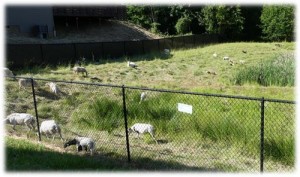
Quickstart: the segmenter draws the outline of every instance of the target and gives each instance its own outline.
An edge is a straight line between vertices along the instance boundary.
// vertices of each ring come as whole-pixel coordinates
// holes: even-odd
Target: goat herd
[[[39,128],[39,132],[35,130],[36,120],[34,116],[30,114],[26,113],[12,113],[5,118],[4,121],[7,124],[11,124],[14,131],[16,130],[16,125],[23,125],[27,126],[30,130],[26,133],[28,138],[30,131],[36,131],[37,136],[41,135],[45,135],[49,140],[49,136],[52,136],[52,142],[55,138],[56,134],[58,134],[60,138],[64,143],[64,148],[75,144],[77,148],[77,152],[84,150],[89,151],[92,156],[95,151],[96,145],[95,141],[89,137],[85,137],[77,136],[64,142],[64,140],[61,133],[61,129],[59,125],[53,120],[45,120],[40,124]],[[128,130],[129,134],[133,132],[138,134],[138,138],[140,134],[149,133],[155,142],[158,143],[154,136],[155,136],[155,129],[152,124],[138,123],[133,124]],[[24,79],[22,78],[18,80],[19,85],[19,89],[31,86],[31,79]],[[58,94],[60,91],[55,83],[52,82],[45,84],[51,88],[50,89],[53,93]],[[75,74],[81,72],[86,74],[88,74],[84,67],[74,67],[73,70]],[[7,68],[4,68],[5,76],[14,77],[13,73]],[[142,92],[140,100],[140,103],[145,99],[147,94],[146,92]],[[131,62],[128,62],[128,66],[133,67],[137,67],[137,65]],[[33,83],[34,85],[38,85],[34,80]]]
[[[35,123],[36,125],[35,117],[30,114],[26,113],[13,113],[9,115],[4,120],[5,124],[10,124],[13,126],[13,130],[17,130],[15,128],[16,125],[25,125],[29,128],[29,132],[27,133],[27,137],[31,130],[35,131]],[[86,151],[90,151],[90,154],[93,155],[95,150],[95,142],[92,138],[86,137],[82,137],[78,136],[64,142],[64,148],[69,147],[67,146],[76,145],[77,147],[77,152],[82,151],[84,147],[85,152]],[[64,141],[64,140],[61,134],[61,129],[59,125],[54,121],[56,120],[46,120],[41,123],[41,124],[39,128],[39,132],[36,133],[37,137],[38,136],[40,132],[40,135],[45,135],[49,140],[49,136],[52,136],[52,142],[55,138],[56,134],[58,134],[61,140]],[[136,123],[128,129],[128,133],[134,132],[138,134],[138,138],[140,134],[142,134],[149,133],[156,143],[158,143],[154,136],[155,132],[155,128],[150,124],[138,123]]]

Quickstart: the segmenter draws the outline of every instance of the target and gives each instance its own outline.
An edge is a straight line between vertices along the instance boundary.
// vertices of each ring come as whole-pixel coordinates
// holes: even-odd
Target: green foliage
[[[291,41],[294,39],[295,15],[295,7],[293,6],[288,5],[282,6],[277,5],[269,6],[271,5],[267,5],[263,7],[263,8],[261,16],[262,31],[264,39],[271,41],[283,41],[281,40]]]
[[[154,33],[160,33],[160,32],[159,28],[160,24],[155,22],[151,24],[151,32]]]
[[[194,33],[200,33],[204,32],[197,20],[200,13],[201,7],[197,6],[195,7],[191,7],[179,5],[174,6],[127,6],[127,17],[129,21],[133,23],[141,26],[151,30],[151,32],[169,35],[173,35],[178,34],[175,26],[179,19],[184,18],[188,18],[190,22],[189,23],[188,32],[192,31]]]
[[[148,29],[151,27],[151,23],[152,23],[150,15],[150,11],[149,7],[145,6],[133,6],[129,5],[131,6],[127,6],[127,19],[131,22],[135,24],[139,25]]]
[[[185,34],[190,32],[190,28],[191,20],[187,17],[181,17],[177,22],[175,26],[176,30],[178,34]]]
[[[235,84],[241,85],[247,83],[257,83],[264,86],[270,86],[274,85],[279,86],[294,86],[295,84],[295,72],[296,66],[294,56],[290,54],[284,54],[276,57],[276,58],[269,61],[265,63],[261,63],[255,66],[251,66],[246,68],[242,68],[236,75],[234,79]]]
[[[71,118],[72,120],[71,122],[77,126],[81,128],[87,128],[97,130],[105,130],[109,132],[110,132],[115,129],[122,125],[123,121],[122,116],[123,112],[122,111],[122,107],[117,101],[111,100],[105,97],[105,98],[93,100],[92,102],[87,102],[78,107],[73,113]]]
[[[199,22],[204,25],[207,32],[211,34],[218,34],[232,38],[239,34],[240,34],[243,29],[244,18],[241,14],[241,10],[239,6],[230,6],[221,5],[217,6],[205,6],[202,10],[202,16],[203,17],[199,18]]]

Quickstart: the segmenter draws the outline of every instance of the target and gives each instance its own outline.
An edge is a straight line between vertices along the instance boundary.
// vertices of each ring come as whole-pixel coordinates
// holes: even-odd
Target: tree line
[[[226,40],[240,41],[293,41],[295,36],[294,32],[295,22],[295,7],[292,5],[273,5],[251,6],[227,5],[213,5],[191,6],[185,5],[163,6],[153,6],[145,5],[141,6],[129,5],[127,8],[127,20],[131,22],[147,29],[154,33],[168,36],[192,34],[201,34],[205,33],[212,34],[217,34]]]

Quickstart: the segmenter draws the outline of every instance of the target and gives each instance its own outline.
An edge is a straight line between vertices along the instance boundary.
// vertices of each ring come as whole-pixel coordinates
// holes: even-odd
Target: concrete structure
[[[40,35],[39,32],[46,33],[52,36],[53,34],[54,27],[53,10],[51,6],[7,6],[6,11],[6,28],[7,28],[9,32],[11,29],[17,32],[26,33],[27,33],[33,36],[37,36]]]

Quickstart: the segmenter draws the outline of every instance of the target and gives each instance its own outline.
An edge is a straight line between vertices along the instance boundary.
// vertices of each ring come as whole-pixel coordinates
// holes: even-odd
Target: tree
[[[292,6],[287,5],[283,6],[276,5],[274,6],[263,6],[261,17],[260,16],[261,21],[261,25],[263,36],[264,39],[272,41],[281,41],[283,40],[290,41],[294,39],[294,14],[295,8]]]
[[[224,37],[229,39],[233,39],[237,37],[242,32],[243,28],[244,19],[241,14],[241,10],[239,6],[230,6],[221,5],[217,6],[208,6],[204,7],[201,11],[201,16],[199,19],[200,24],[204,25],[206,30],[209,34],[219,34]]]
[[[133,23],[148,29],[151,27],[152,20],[151,17],[151,11],[149,7],[145,6],[127,6],[127,17],[128,21],[132,22]]]
[[[202,5],[201,7],[197,6],[192,6],[175,5],[171,6],[127,6],[127,17],[128,21],[141,26],[145,28],[150,30],[155,33],[159,33],[169,35],[179,34],[177,33],[176,26],[177,23],[188,25],[188,30],[182,32],[182,34],[190,32],[198,34],[204,32],[204,27],[199,25],[198,21],[198,17],[201,11]],[[177,21],[181,18],[180,22]],[[181,23],[184,21],[186,23]]]

